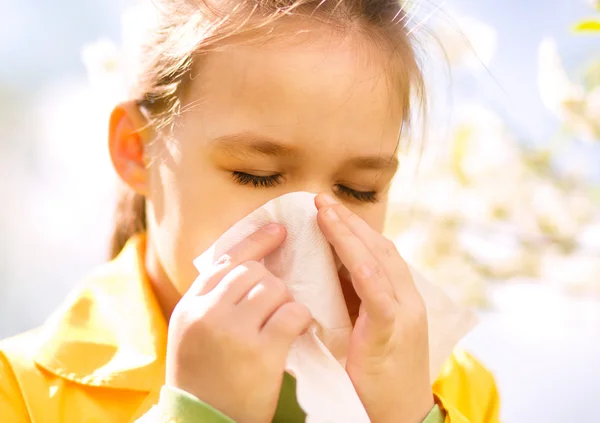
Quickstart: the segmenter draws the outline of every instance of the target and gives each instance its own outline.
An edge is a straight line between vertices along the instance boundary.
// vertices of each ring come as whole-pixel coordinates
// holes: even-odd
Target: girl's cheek
[[[361,209],[353,210],[354,212],[366,222],[375,230],[382,234],[385,225],[387,202],[380,202]]]

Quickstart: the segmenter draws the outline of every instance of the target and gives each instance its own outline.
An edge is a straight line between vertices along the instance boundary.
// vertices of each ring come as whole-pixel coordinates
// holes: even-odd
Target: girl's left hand
[[[346,369],[363,404],[373,423],[421,423],[434,405],[429,371],[428,331],[425,305],[413,282],[409,269],[392,242],[370,227],[365,221],[329,196],[321,194],[314,201],[319,210],[317,222],[351,276],[353,286],[361,302],[359,314],[352,333],[347,359]]]

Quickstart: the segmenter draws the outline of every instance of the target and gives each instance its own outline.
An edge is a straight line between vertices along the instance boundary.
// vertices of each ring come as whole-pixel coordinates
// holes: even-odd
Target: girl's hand
[[[316,199],[319,225],[350,274],[355,291],[361,300],[360,311],[353,330],[349,347],[346,369],[370,418],[373,423],[421,423],[434,405],[429,373],[428,332],[426,310],[423,301],[414,284],[408,267],[397,251],[393,243],[371,228],[366,222],[329,196],[321,194]]]
[[[310,325],[311,315],[306,307],[294,302],[283,282],[271,274],[259,261],[279,246],[285,238],[285,229],[279,225],[267,225],[240,243],[214,264],[211,271],[201,275],[177,305],[170,320],[167,353],[166,384],[185,390],[239,423],[266,423],[271,421],[275,412],[285,368],[285,362],[291,343]]]

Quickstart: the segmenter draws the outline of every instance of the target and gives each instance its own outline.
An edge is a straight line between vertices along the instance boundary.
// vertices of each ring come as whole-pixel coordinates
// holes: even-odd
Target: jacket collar
[[[41,344],[35,357],[35,362],[51,373],[81,384],[139,391],[152,391],[163,384],[167,333],[167,324],[149,283],[144,267],[145,245],[145,236],[140,234],[131,239],[117,258],[101,267],[86,279],[81,287],[41,328]]]

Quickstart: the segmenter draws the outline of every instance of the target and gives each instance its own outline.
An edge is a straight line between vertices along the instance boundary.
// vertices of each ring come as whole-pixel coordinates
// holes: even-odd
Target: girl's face
[[[184,111],[175,126],[173,140],[149,143],[146,154],[151,160],[147,176],[148,232],[150,269],[158,269],[153,276],[168,279],[181,295],[188,289],[198,274],[191,262],[232,225],[270,199],[295,191],[326,192],[338,198],[380,232],[383,227],[386,205],[386,191],[397,166],[395,155],[403,112],[400,107],[399,94],[390,84],[383,55],[357,36],[342,37],[325,28],[313,29],[306,41],[291,40],[240,45],[206,55],[186,89],[181,103]]]

